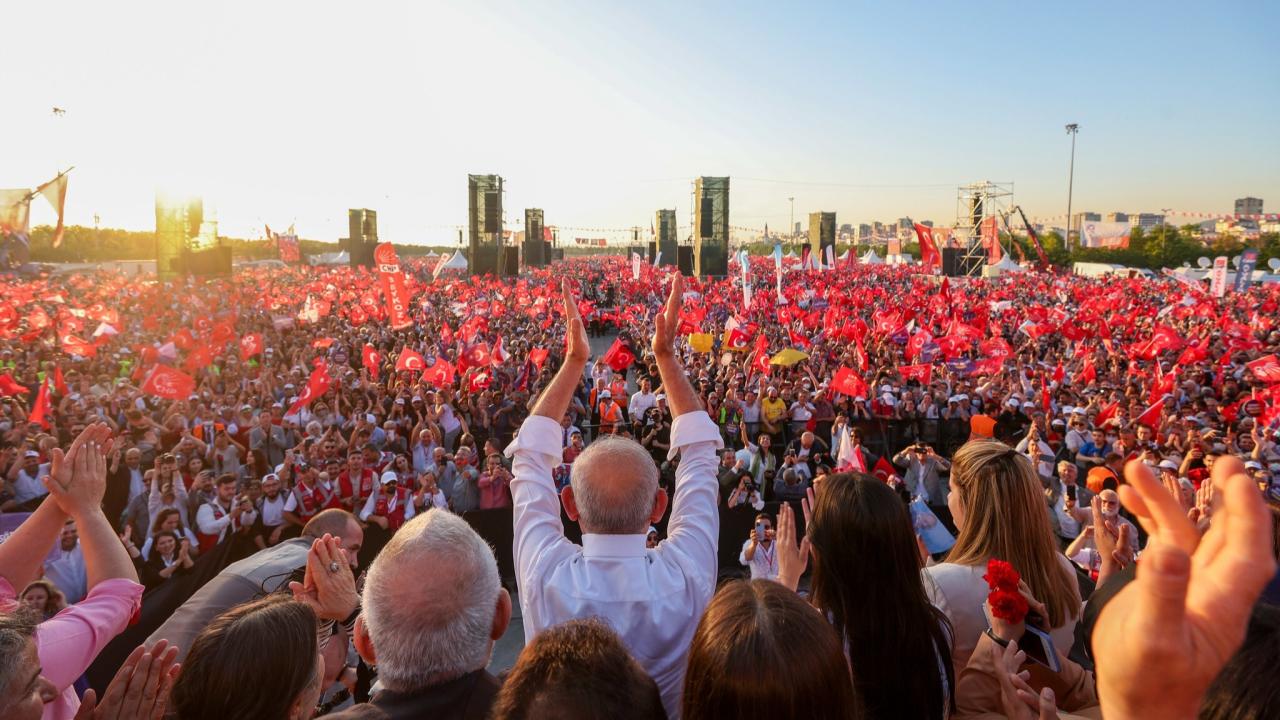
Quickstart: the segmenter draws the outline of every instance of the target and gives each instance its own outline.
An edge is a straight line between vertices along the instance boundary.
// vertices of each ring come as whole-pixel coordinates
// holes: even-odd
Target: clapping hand
[[[170,690],[180,671],[180,664],[176,663],[179,648],[165,640],[160,640],[149,649],[141,644],[131,653],[112,680],[100,702],[92,689],[86,691],[74,720],[160,720],[165,716]]]
[[[585,364],[590,357],[590,349],[583,321],[576,302],[570,289],[569,280],[562,280],[562,295],[564,307],[566,330],[566,358]]]
[[[72,443],[66,454],[59,448],[52,449],[50,473],[43,480],[45,486],[63,511],[74,517],[95,510],[100,510],[106,486],[106,454],[112,449],[111,430],[105,423],[94,423],[86,428]]]
[[[809,540],[807,536],[797,545],[794,512],[789,503],[783,503],[777,517],[777,532],[775,545],[777,554],[779,571],[777,581],[792,590],[797,588],[801,576],[807,568],[810,548]]]
[[[341,621],[349,617],[358,605],[359,601],[355,579],[341,546],[341,540],[326,534],[314,541],[308,555],[303,583],[290,582],[289,587],[295,599],[310,605],[320,619]]]
[[[1211,526],[1202,537],[1179,504],[1140,462],[1129,462],[1125,474],[1127,483],[1119,488],[1122,501],[1149,533],[1150,541],[1137,570],[1136,580],[1121,590],[1101,612],[1093,637],[1099,697],[1105,717],[1194,718],[1210,683],[1243,642],[1248,618],[1261,590],[1276,573],[1276,562],[1271,549],[1272,521],[1260,493],[1238,458],[1224,455],[1212,466],[1213,491],[1223,499]]]

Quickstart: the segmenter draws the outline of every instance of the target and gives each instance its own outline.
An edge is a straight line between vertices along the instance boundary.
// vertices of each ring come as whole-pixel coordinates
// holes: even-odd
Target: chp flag
[[[1212,296],[1220,298],[1225,296],[1227,282],[1226,281],[1228,265],[1228,258],[1225,256],[1217,256],[1214,261],[1210,275],[1211,282],[1210,287]]]
[[[1241,255],[1237,266],[1233,290],[1237,293],[1243,292],[1248,289],[1258,258],[1258,250],[1255,248],[1247,248]]]
[[[156,365],[146,377],[140,389],[144,393],[171,400],[184,400],[190,397],[196,386],[195,380],[189,375],[177,369],[164,365]]]
[[[410,299],[404,275],[401,271],[395,249],[391,243],[380,243],[375,248],[374,259],[387,306],[388,319],[393,330],[403,329],[412,326],[413,322],[408,313]]]

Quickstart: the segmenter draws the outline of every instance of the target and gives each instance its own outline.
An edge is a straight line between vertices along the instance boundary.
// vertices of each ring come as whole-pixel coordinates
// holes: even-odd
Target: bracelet
[[[1007,647],[1011,641],[1002,639],[996,635],[991,627],[987,627],[984,632],[990,639],[1002,648]]]

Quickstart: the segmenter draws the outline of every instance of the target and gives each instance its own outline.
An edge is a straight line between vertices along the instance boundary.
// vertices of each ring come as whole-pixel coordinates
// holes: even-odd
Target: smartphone
[[[765,538],[765,528],[763,523],[757,522],[755,527],[757,542],[762,542]]]
[[[1069,499],[1073,501],[1077,501],[1077,486],[1073,485],[1066,486],[1066,494]]]
[[[1061,673],[1061,664],[1052,638],[1048,632],[1034,625],[1030,620],[1039,617],[1032,613],[1025,624],[1025,632],[1023,636],[1018,642],[1019,649],[1026,653],[1028,659],[1050,669],[1054,673]],[[991,627],[991,617],[988,606],[983,602],[982,610],[989,627]]]

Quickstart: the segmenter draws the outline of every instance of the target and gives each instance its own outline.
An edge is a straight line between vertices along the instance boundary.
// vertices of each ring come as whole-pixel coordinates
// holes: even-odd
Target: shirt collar
[[[583,557],[643,557],[647,550],[646,544],[647,534],[608,535],[602,534],[584,534],[582,537]]]

